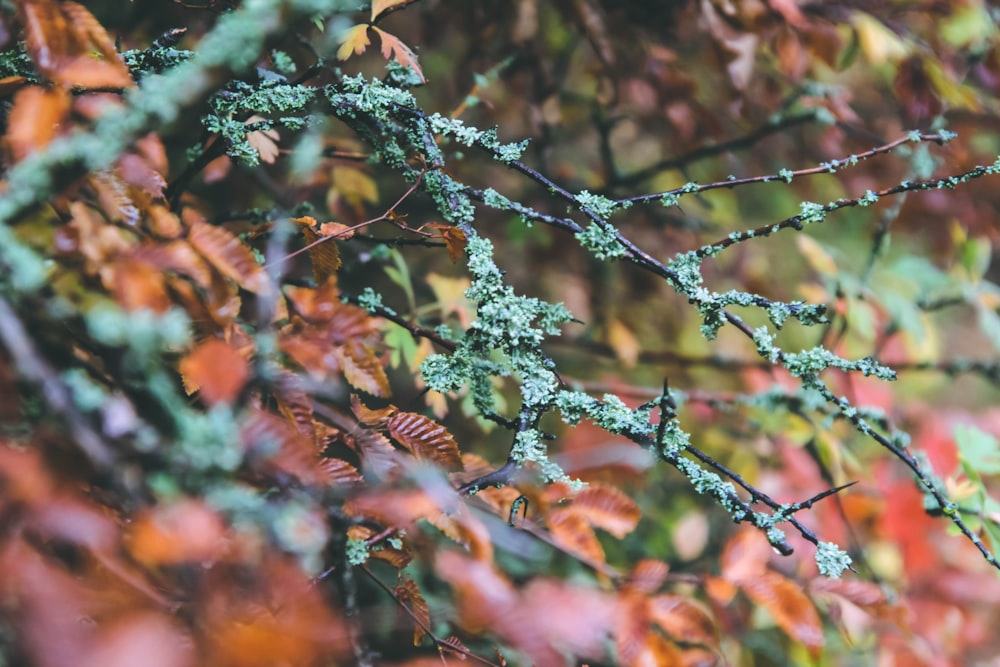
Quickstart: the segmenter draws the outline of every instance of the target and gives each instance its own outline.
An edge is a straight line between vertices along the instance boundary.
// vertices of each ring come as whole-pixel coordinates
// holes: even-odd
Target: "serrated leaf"
[[[363,477],[356,467],[341,459],[333,458],[324,458],[319,461],[318,468],[322,475],[330,485],[336,486],[353,485],[359,484],[363,482]]]
[[[429,627],[431,621],[429,607],[416,582],[408,577],[403,577],[394,590],[397,599],[408,607],[414,618],[414,629],[413,640],[414,646],[418,646],[425,633],[424,628]]]
[[[312,263],[314,279],[318,284],[322,284],[335,275],[341,265],[341,260],[338,247],[334,240],[325,236],[320,236],[312,227],[303,226],[302,231],[306,244],[310,246],[308,252]]]
[[[343,346],[334,349],[346,379],[351,385],[375,397],[386,397],[390,395],[390,391],[388,379],[380,362],[370,347],[364,343],[355,339],[347,341]]]
[[[390,435],[415,455],[418,459],[430,461],[448,470],[459,470],[463,467],[457,443],[447,429],[428,417],[410,412],[398,412],[388,419],[387,427]]]
[[[235,282],[241,287],[258,295],[267,291],[269,284],[266,272],[257,262],[249,248],[230,232],[222,227],[213,226],[196,219],[189,230],[188,241],[205,259],[221,273]]]
[[[575,496],[569,509],[586,520],[589,524],[600,528],[620,539],[634,530],[641,516],[641,511],[634,501],[615,487],[592,482]]]
[[[387,59],[393,57],[402,65],[410,67],[418,76],[422,82],[426,80],[417,61],[417,57],[409,47],[395,36],[376,27],[371,28],[379,34],[381,42],[381,51],[383,56]]]
[[[772,571],[767,571],[754,578],[745,580],[740,583],[741,588],[753,602],[767,611],[775,621],[776,625],[792,638],[806,647],[813,659],[817,659],[824,644],[823,626],[818,613],[813,603],[798,584]]]
[[[341,37],[341,43],[336,55],[337,59],[342,60],[347,60],[352,54],[357,55],[362,54],[371,43],[368,34],[369,25],[365,24],[359,24],[347,30]]]

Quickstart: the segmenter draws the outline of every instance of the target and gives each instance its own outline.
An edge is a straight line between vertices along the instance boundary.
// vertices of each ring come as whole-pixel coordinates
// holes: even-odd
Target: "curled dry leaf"
[[[202,399],[209,405],[235,402],[250,376],[250,369],[247,360],[230,344],[218,339],[212,338],[202,342],[180,361],[180,370],[189,394],[199,389]]]
[[[361,401],[357,394],[352,394],[351,399],[351,407],[352,411],[357,418],[363,425],[371,427],[385,427],[388,421],[397,411],[396,406],[390,405],[385,408],[373,410],[365,406]]]
[[[394,590],[395,595],[401,603],[406,605],[414,617],[414,629],[413,640],[414,646],[418,646],[421,640],[426,633],[424,629],[430,626],[430,612],[428,603],[424,598],[416,582],[408,577],[403,577]]]
[[[412,412],[397,412],[388,419],[387,426],[390,435],[410,451],[420,460],[430,461],[450,471],[461,469],[462,463],[457,444],[448,430],[430,418]]]

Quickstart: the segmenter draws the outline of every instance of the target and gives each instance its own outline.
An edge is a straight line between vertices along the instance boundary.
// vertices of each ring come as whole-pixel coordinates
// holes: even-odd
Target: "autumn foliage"
[[[403,665],[958,665],[987,664],[999,652],[1000,438],[1000,273],[990,251],[1000,235],[1000,13],[986,1],[861,3],[788,0],[481,2],[278,0],[184,2],[19,0],[0,7],[0,85],[3,175],[0,184],[0,664],[45,667]]]

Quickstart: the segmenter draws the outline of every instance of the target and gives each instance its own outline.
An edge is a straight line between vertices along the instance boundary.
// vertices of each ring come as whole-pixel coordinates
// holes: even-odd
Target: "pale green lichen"
[[[828,542],[820,542],[815,553],[815,559],[820,573],[827,577],[836,579],[840,577],[845,571],[849,569],[853,561],[849,554],[842,550],[835,544]]]

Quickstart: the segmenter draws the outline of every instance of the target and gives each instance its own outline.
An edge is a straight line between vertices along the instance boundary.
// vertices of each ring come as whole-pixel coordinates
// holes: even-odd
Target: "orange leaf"
[[[266,292],[269,284],[266,272],[256,260],[248,247],[226,229],[208,224],[196,219],[190,227],[188,239],[191,245],[211,264],[224,275],[246,290],[258,294]]]
[[[231,345],[219,339],[211,338],[202,342],[180,362],[180,370],[190,392],[199,389],[202,399],[209,405],[220,403],[232,403],[240,394],[250,375],[249,365],[242,355]]]
[[[425,81],[425,79],[416,57],[412,50],[404,43],[393,35],[373,26],[372,28],[379,36],[381,40],[381,51],[383,56],[387,59],[394,57],[401,65],[411,67],[421,81]]]
[[[772,552],[772,548],[764,537],[754,529],[746,529],[737,532],[730,538],[724,550],[721,561],[721,573],[723,578],[731,583],[738,585],[762,575],[765,571]]]
[[[373,0],[371,10],[371,22],[374,23],[383,12],[393,7],[407,4],[414,0]]]
[[[587,562],[596,563],[605,563],[605,553],[592,528],[587,521],[570,509],[559,509],[550,512],[547,518],[547,523],[550,531],[557,544],[566,551]]]
[[[315,323],[328,322],[339,308],[340,302],[335,280],[331,279],[322,283],[316,288],[285,286],[284,291],[292,307],[296,313],[310,322]]]
[[[123,258],[101,269],[102,282],[114,295],[117,302],[124,309],[130,311],[146,309],[161,313],[169,309],[172,302],[165,288],[163,272],[150,264],[131,258]]]
[[[255,130],[249,133],[246,138],[248,144],[256,150],[261,161],[267,164],[273,164],[279,154],[277,143],[280,139],[280,134],[274,128],[265,130]],[[268,120],[262,116],[256,115],[252,115],[244,123],[248,125],[259,122]]]
[[[465,233],[461,228],[451,225],[447,225],[439,223],[428,223],[423,226],[439,230],[444,241],[450,259],[455,262],[462,258],[467,244],[467,238]]]
[[[46,90],[38,86],[29,86],[18,91],[8,115],[5,142],[16,162],[29,154],[45,147],[57,136],[60,126],[69,110],[70,99],[66,92],[59,89]]]
[[[638,505],[630,498],[613,486],[596,483],[591,483],[574,497],[570,510],[581,516],[589,523],[604,530],[621,539],[635,528],[641,515]]]
[[[341,45],[338,49],[336,56],[339,60],[347,60],[352,54],[357,55],[362,54],[371,43],[368,34],[369,25],[365,24],[359,24],[346,31],[341,38]]]
[[[352,394],[351,399],[351,407],[354,414],[361,423],[366,426],[376,426],[383,429],[388,421],[398,410],[394,405],[390,405],[385,408],[373,410],[364,405],[356,394]]]
[[[154,565],[212,561],[220,557],[225,549],[225,528],[219,515],[197,500],[182,500],[159,508],[138,517],[131,525],[129,548],[134,557],[141,562]]]
[[[451,434],[442,426],[428,417],[409,412],[397,412],[388,420],[387,427],[391,436],[410,451],[420,460],[429,460],[449,470],[461,469],[462,463],[457,444]]]
[[[335,352],[340,363],[345,377],[351,385],[376,397],[387,397],[391,393],[387,376],[381,364],[370,347],[364,343],[355,339],[347,341],[342,347],[335,348]]]
[[[405,576],[393,590],[400,602],[407,605],[414,617],[414,631],[413,640],[414,646],[418,646],[425,633],[424,627],[429,627],[431,618],[428,604],[422,595],[416,582]]]
[[[336,242],[332,238],[320,235],[311,226],[303,226],[302,231],[306,242],[309,247],[308,251],[312,264],[314,277],[318,285],[322,284],[329,278],[335,275],[341,265],[341,260]]]
[[[673,595],[665,594],[654,597],[650,602],[650,609],[653,620],[672,638],[680,642],[714,646],[718,645],[718,628],[707,610],[691,599]]]
[[[740,586],[750,599],[769,612],[777,625],[792,638],[801,643],[807,648],[814,659],[818,658],[820,651],[824,644],[823,627],[818,613],[813,603],[798,584],[772,571],[767,571],[754,578],[741,581]]]

